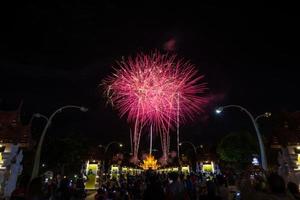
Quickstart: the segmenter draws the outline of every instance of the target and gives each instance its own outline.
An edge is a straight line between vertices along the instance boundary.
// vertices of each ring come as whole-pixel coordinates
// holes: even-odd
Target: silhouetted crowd
[[[174,173],[164,174],[157,174],[153,172],[148,172],[144,174],[126,179],[122,177],[119,180],[113,179],[106,182],[99,188],[95,197],[95,200],[123,199],[126,200],[194,200],[296,200],[300,199],[299,187],[296,183],[290,182],[286,184],[283,178],[275,173],[267,174],[256,174],[256,175],[245,172],[239,175],[224,175],[202,174],[194,174],[186,175]]]
[[[45,177],[37,177],[30,181],[30,178],[27,176],[23,176],[20,180],[19,184],[13,192],[10,199],[13,200],[81,200],[85,199],[87,195],[85,189],[84,180],[81,178],[76,179],[76,181],[69,179],[58,176],[52,179],[45,181]]]
[[[188,175],[180,174],[174,172],[166,174],[159,174],[149,171],[144,174],[125,178],[120,176],[119,180],[113,179],[103,183],[96,193],[95,200],[121,199],[128,200],[160,200],[158,199],[166,200],[181,199],[185,200],[200,199],[229,199],[229,192],[226,188],[225,183],[225,179],[223,175],[215,176],[211,174],[203,175],[205,174],[192,174]]]
[[[290,182],[286,184],[283,178],[275,173],[267,175],[254,175],[246,172],[239,175],[225,175],[203,174],[191,174],[187,175],[175,173],[158,174],[153,171],[148,171],[140,175],[134,176],[127,175],[125,176],[121,175],[118,179],[112,178],[102,182],[93,198],[96,200],[203,200],[296,200],[300,199],[299,188],[297,184]],[[84,182],[82,178],[78,178],[75,182],[65,178],[55,178],[46,182],[40,178],[33,179],[29,184],[29,178],[23,177],[12,195],[11,200],[80,200],[85,199],[87,195],[84,186]]]

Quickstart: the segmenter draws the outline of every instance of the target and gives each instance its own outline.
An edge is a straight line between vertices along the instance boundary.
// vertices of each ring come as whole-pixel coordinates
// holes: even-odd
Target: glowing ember
[[[149,154],[140,166],[141,167],[145,170],[150,170],[148,169],[156,170],[160,167],[157,163],[157,160],[150,154]]]
[[[182,60],[178,60],[175,55],[163,55],[157,52],[149,55],[139,54],[134,58],[128,58],[119,62],[114,74],[104,80],[106,95],[110,101],[119,111],[121,116],[127,116],[129,123],[134,124],[134,129],[132,139],[134,148],[133,149],[134,156],[137,158],[140,136],[143,128],[147,128],[153,125],[153,131],[160,133],[163,155],[166,159],[169,149],[169,133],[170,129],[179,126],[179,122],[183,122],[193,119],[195,115],[201,113],[203,104],[207,101],[201,96],[206,89],[206,83],[199,83],[204,77],[197,75],[197,70],[188,62]]]

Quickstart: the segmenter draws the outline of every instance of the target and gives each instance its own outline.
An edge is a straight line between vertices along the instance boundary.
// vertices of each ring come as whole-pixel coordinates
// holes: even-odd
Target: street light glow
[[[122,145],[120,142],[119,147],[123,147],[123,143]]]
[[[80,107],[80,110],[83,112],[87,112],[88,110],[88,108],[84,107]]]
[[[223,110],[223,108],[221,107],[218,108],[214,111],[218,114],[220,114]]]
[[[266,112],[265,114],[265,118],[266,116],[267,118],[271,116],[273,114],[269,112]]]
[[[40,118],[41,116],[41,114],[40,113],[36,113],[35,112],[34,117]]]

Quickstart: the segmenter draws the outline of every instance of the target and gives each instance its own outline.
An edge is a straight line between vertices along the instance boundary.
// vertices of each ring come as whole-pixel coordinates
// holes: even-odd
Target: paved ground
[[[88,195],[86,199],[87,200],[94,200],[94,197],[96,193],[96,191],[90,191],[89,190]]]

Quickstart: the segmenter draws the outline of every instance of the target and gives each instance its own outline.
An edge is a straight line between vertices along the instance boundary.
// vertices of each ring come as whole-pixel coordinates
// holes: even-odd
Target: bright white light
[[[84,107],[80,107],[80,110],[83,112],[87,112],[88,110],[88,108]]]
[[[41,114],[40,113],[36,113],[35,112],[34,117],[40,118],[41,116]]]
[[[223,110],[217,109],[214,111],[218,114],[220,114],[222,111]]]
[[[258,159],[254,157],[252,161],[252,164],[255,165],[259,165],[259,163]]]
[[[265,115],[265,117],[270,117],[272,114],[270,112],[266,112]]]

